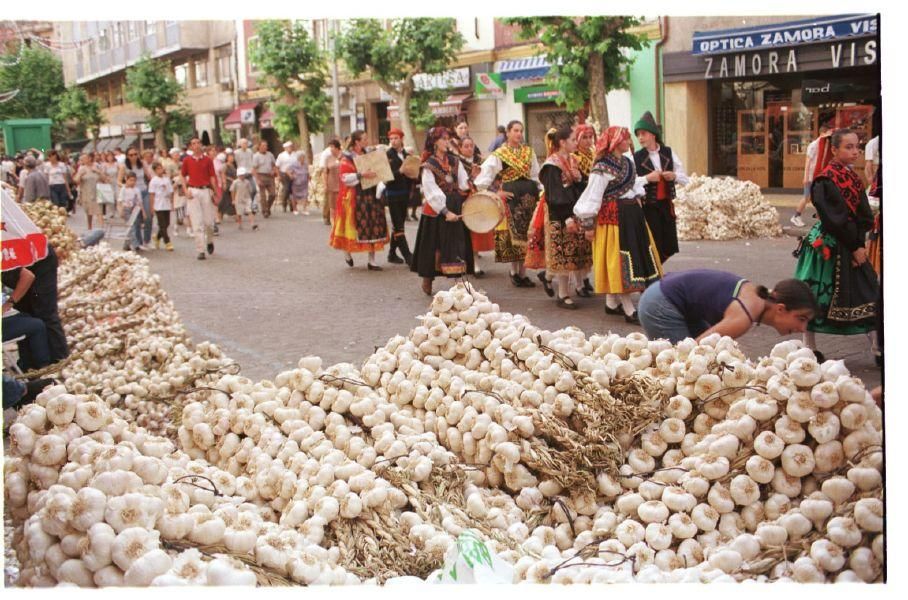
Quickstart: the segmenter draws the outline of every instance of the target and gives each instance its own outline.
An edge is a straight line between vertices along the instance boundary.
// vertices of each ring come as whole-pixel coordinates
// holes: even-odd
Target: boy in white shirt
[[[235,209],[238,229],[242,230],[242,221],[243,215],[249,215],[249,220],[253,230],[255,230],[259,227],[254,223],[254,214],[251,208],[253,186],[248,171],[243,167],[237,168],[237,177],[232,183],[230,189],[233,204]]]
[[[166,176],[163,164],[156,161],[152,166],[155,175],[148,184],[149,200],[157,217],[158,229],[155,239],[155,248],[159,250],[161,239],[163,239],[167,251],[173,251],[173,247],[168,234],[170,215],[172,209],[173,187],[171,179]]]
[[[141,194],[136,185],[136,177],[134,173],[128,171],[125,181],[125,185],[120,188],[118,202],[121,217],[128,220],[134,209],[138,208],[140,213],[139,217],[135,219],[129,232],[129,237],[124,245],[124,249],[131,249],[134,251],[146,250],[150,249],[142,244],[142,233],[143,223],[146,218]]]

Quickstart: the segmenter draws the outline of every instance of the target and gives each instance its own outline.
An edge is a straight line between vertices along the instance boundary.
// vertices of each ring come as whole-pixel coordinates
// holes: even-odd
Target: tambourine
[[[400,171],[403,175],[411,179],[415,179],[418,178],[421,164],[419,158],[413,155],[408,155],[403,161]]]
[[[467,228],[471,231],[479,234],[486,233],[494,229],[504,217],[504,212],[500,200],[496,194],[486,191],[479,191],[470,196],[464,203],[462,209],[462,219]]]

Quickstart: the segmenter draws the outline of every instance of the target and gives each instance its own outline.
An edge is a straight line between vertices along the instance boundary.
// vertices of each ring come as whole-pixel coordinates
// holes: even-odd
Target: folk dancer
[[[642,148],[634,154],[634,158],[638,176],[646,178],[643,208],[645,217],[659,253],[660,261],[664,263],[671,256],[679,251],[676,220],[673,202],[676,196],[676,184],[686,185],[689,180],[679,156],[669,147],[665,146],[661,138],[661,130],[648,110],[634,126],[636,137]]]
[[[386,184],[379,184],[379,188],[384,187],[384,193],[390,214],[392,226],[391,242],[387,261],[393,264],[411,263],[412,256],[405,234],[405,224],[409,202],[414,193],[415,181],[400,172],[404,160],[409,154],[404,148],[403,144],[404,132],[397,128],[392,128],[388,134],[391,147],[386,151],[394,179]],[[397,249],[400,249],[402,257],[397,257]]]
[[[330,246],[343,251],[347,265],[354,267],[352,252],[368,252],[367,268],[371,271],[382,271],[381,267],[375,264],[375,253],[383,248],[388,241],[388,233],[384,207],[377,197],[375,188],[364,189],[361,185],[361,178],[375,177],[375,173],[371,171],[358,173],[353,158],[364,153],[365,145],[365,133],[361,130],[355,130],[351,134],[347,144],[347,151],[343,153],[339,168],[340,179],[337,200],[337,213],[329,242]]]
[[[538,179],[539,165],[532,147],[523,144],[523,124],[515,119],[507,125],[507,142],[496,150],[483,162],[480,173],[474,181],[480,190],[491,189],[497,192],[505,207],[505,217],[495,230],[495,251],[496,263],[510,263],[510,278],[515,287],[536,287],[526,275],[525,261],[527,246],[527,233],[542,189]]]
[[[433,127],[427,134],[421,177],[423,199],[422,212],[417,233],[411,270],[417,273],[422,279],[422,290],[428,295],[432,295],[432,282],[436,276],[458,277],[473,273],[473,254],[469,232],[462,220],[462,207],[470,188],[467,174],[463,166],[454,154],[448,151],[449,133],[444,127]]]
[[[624,155],[630,148],[630,133],[626,128],[614,126],[601,134],[596,144],[596,159],[586,188],[574,207],[574,214],[580,219],[587,236],[592,242],[594,284],[596,293],[606,293],[606,314],[624,314],[626,322],[640,324],[631,299],[631,292],[642,292],[649,284],[659,280],[663,273],[655,245],[646,223],[640,200],[644,193],[643,186],[644,178],[636,176],[633,161]]]

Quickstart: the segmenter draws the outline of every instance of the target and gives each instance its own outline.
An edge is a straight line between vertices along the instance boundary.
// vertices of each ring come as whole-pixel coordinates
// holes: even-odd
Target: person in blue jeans
[[[2,317],[2,337],[3,343],[25,335],[25,339],[19,342],[19,359],[18,366],[23,371],[42,368],[51,364],[48,337],[46,327],[43,321],[23,313]]]
[[[754,324],[774,327],[782,336],[804,331],[817,310],[816,299],[808,286],[799,280],[787,279],[779,282],[770,290],[729,272],[704,269],[667,273],[661,280],[650,285],[642,294],[638,308],[638,316],[646,334],[650,339],[665,338],[674,344],[688,337],[699,340],[714,333],[735,338],[748,332]]]

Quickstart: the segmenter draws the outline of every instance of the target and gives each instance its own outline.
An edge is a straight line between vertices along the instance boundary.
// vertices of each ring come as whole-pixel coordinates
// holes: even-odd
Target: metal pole
[[[341,125],[340,102],[339,84],[338,75],[337,42],[337,36],[339,29],[337,20],[331,21],[332,29],[332,45],[333,49],[332,66],[333,107],[335,137],[341,139]]]

